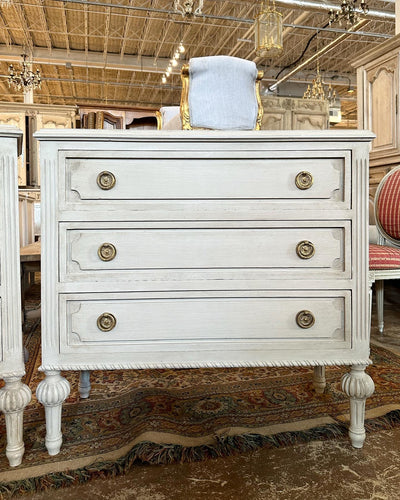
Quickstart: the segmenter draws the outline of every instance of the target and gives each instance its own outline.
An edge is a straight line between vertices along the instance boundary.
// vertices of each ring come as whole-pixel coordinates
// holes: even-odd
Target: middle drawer
[[[250,227],[237,226],[219,227],[190,226],[189,224],[179,227],[161,225],[152,227],[133,227],[127,223],[115,223],[109,228],[106,223],[60,223],[60,282],[81,280],[86,281],[130,281],[134,272],[134,279],[149,279],[150,275],[162,279],[168,273],[168,279],[219,279],[218,273],[234,273],[236,278],[246,279],[264,272],[271,278],[293,277],[322,278],[330,277],[351,278],[351,226],[350,221],[320,221],[310,222],[259,223]]]

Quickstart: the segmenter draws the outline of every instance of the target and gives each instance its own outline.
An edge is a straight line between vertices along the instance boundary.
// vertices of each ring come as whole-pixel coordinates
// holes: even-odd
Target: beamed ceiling
[[[178,66],[164,85],[160,79],[181,40],[186,48],[183,60],[198,56],[230,55],[255,61],[259,69],[264,69],[264,90],[278,81],[278,89],[283,88],[283,80],[291,73],[286,83],[305,86],[315,75],[317,61],[313,56],[320,52],[318,59],[321,72],[325,82],[332,83],[341,97],[342,111],[345,119],[356,119],[356,94],[347,94],[349,85],[356,86],[355,73],[350,63],[366,51],[394,35],[394,1],[368,1],[370,12],[354,33],[346,32],[343,26],[328,24],[328,10],[331,5],[338,7],[340,2],[301,0],[276,0],[276,6],[283,15],[284,31],[283,35],[284,49],[282,55],[274,59],[260,59],[255,55],[253,20],[259,9],[259,2],[242,0],[204,0],[203,16],[185,18],[173,11],[173,0],[89,0],[11,0],[8,5],[0,5],[0,101],[23,102],[23,94],[7,86],[8,65],[12,63],[18,68],[22,53],[32,54],[33,70],[39,69],[42,76],[42,89],[34,91],[34,102],[48,104],[100,105],[157,108],[163,105],[179,105],[181,86]],[[294,70],[302,63],[301,71]]]

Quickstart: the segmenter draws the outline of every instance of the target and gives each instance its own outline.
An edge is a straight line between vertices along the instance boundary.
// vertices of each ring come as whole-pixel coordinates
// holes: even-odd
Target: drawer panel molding
[[[287,343],[298,343],[299,348],[311,348],[316,342],[330,349],[349,346],[350,338],[349,312],[351,308],[349,293],[333,295],[326,292],[320,292],[322,296],[308,296],[304,291],[301,297],[285,297],[284,293],[275,292],[279,296],[261,297],[177,298],[167,298],[113,299],[103,295],[96,299],[96,294],[81,295],[80,299],[71,299],[67,294],[61,297],[61,306],[67,317],[67,330],[61,323],[60,328],[64,333],[61,338],[61,352],[78,352],[82,349],[99,353],[104,348],[122,351],[132,349],[139,351],[163,348],[167,352],[173,348],[178,351],[195,350],[205,345],[217,351],[235,349],[235,343],[251,345],[255,341],[261,350],[264,343],[281,348]],[[312,316],[313,322],[305,319],[305,311]]]
[[[142,274],[153,272],[153,278],[165,279],[165,274],[174,271],[177,279],[186,280],[189,272],[196,271],[198,275],[203,270],[208,272],[206,280],[213,273],[223,270],[232,272],[232,276],[240,270],[289,270],[294,275],[306,277],[312,275],[321,279],[329,275],[344,278],[351,278],[351,224],[347,221],[338,221],[335,225],[324,227],[300,226],[247,228],[193,228],[127,228],[103,227],[99,225],[80,229],[70,225],[60,225],[61,246],[64,250],[61,256],[61,281],[69,281],[75,279],[109,280],[113,277],[120,280],[132,279],[132,272],[138,280]]]

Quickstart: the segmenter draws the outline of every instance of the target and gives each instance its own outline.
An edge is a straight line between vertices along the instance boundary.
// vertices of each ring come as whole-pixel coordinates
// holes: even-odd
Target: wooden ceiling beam
[[[110,29],[111,13],[111,9],[109,7],[107,10],[105,30],[104,36],[103,55],[104,61],[106,61],[107,57],[108,45],[109,41]]]
[[[64,30],[65,44],[65,48],[66,46],[67,53],[69,53],[70,47],[69,40],[68,29],[67,18],[65,9],[62,9],[61,12],[62,22]]]
[[[9,48],[12,44],[15,44],[15,41],[11,34],[10,29],[4,17],[2,12],[0,12],[0,30],[3,32],[6,44]]]
[[[233,28],[228,36],[224,37],[224,42],[227,46],[229,42],[229,41],[236,36],[237,38],[238,36],[238,30],[234,29]],[[241,16],[247,13],[248,13],[248,8],[246,5],[243,10],[239,12],[239,16]],[[217,48],[217,49],[214,53],[214,54],[218,54],[221,52],[221,48]],[[254,27],[252,26],[251,26],[248,31],[254,31]],[[231,52],[227,55],[233,55],[231,49]],[[239,43],[244,43],[242,42],[236,42]],[[245,36],[247,39],[247,34]]]
[[[88,5],[85,4],[84,7],[84,31],[85,49],[85,53],[87,57],[89,50],[88,46],[89,32],[88,9]]]
[[[196,42],[199,47],[203,45],[205,41],[205,40],[209,40],[210,36],[210,33],[214,32],[216,30],[213,30],[212,26],[208,26],[206,22],[201,33],[201,35]],[[221,2],[220,7],[218,10],[217,15],[222,15],[222,14],[226,8],[225,6],[225,2]],[[230,26],[230,30],[231,29],[236,32],[238,28]],[[225,40],[225,36],[221,39]],[[217,6],[215,6],[216,10]]]
[[[129,39],[129,37],[131,30],[131,25],[132,21],[131,12],[132,11],[128,10],[128,14],[126,20],[124,24],[124,30],[122,38],[121,48],[120,51],[121,56],[122,58],[125,54],[126,46]],[[130,0],[129,5],[132,6],[134,0]]]
[[[50,34],[49,26],[47,21],[46,14],[42,0],[38,0],[41,7],[39,10],[39,15],[43,28],[47,47],[50,51],[53,45]]]
[[[22,5],[14,4],[14,7],[19,19],[20,24],[22,29],[23,35],[25,42],[24,44],[31,54],[34,44],[32,37],[31,31],[28,24],[25,14],[25,12],[21,6]]]
[[[4,82],[0,81],[0,90],[4,91],[3,92],[1,95],[1,100],[3,100],[3,96],[7,96],[6,97],[8,101],[13,101],[13,99],[11,95],[8,87]]]

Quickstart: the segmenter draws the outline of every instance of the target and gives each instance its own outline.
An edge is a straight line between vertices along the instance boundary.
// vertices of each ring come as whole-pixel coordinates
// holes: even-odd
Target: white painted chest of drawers
[[[16,466],[20,464],[24,453],[23,432],[23,409],[29,402],[31,398],[31,391],[26,385],[21,383],[21,378],[25,373],[22,341],[19,250],[18,197],[17,191],[18,181],[17,157],[22,137],[22,133],[18,128],[2,126],[0,130],[0,378],[4,379],[5,385],[0,391],[0,410],[4,412],[7,436],[6,454],[11,466]]]
[[[259,365],[312,365],[322,388],[324,365],[341,364],[353,366],[341,383],[352,404],[350,434],[354,446],[361,447],[365,437],[363,422],[365,398],[373,392],[373,382],[364,370],[369,361],[369,337],[367,271],[367,202],[369,133],[357,131],[218,132],[194,131],[183,132],[46,131],[35,134],[41,143],[42,199],[42,338],[44,381],[39,385],[37,394],[47,410],[47,446],[51,454],[58,453],[61,443],[60,420],[61,405],[69,391],[68,382],[58,374],[60,370]]]

